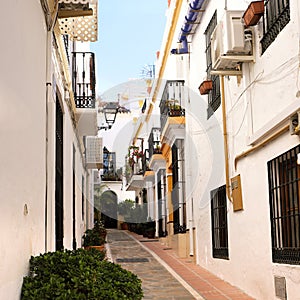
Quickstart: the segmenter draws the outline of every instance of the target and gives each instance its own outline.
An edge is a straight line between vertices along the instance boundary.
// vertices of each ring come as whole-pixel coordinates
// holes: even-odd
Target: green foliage
[[[104,226],[103,222],[101,220],[97,220],[95,223],[94,228],[95,232],[96,230],[100,235],[105,237],[107,233],[107,231],[105,227]]]
[[[137,205],[130,210],[128,215],[124,217],[125,221],[131,223],[143,223],[147,221],[147,213],[148,213],[147,209],[147,205],[145,204],[139,205],[141,204],[135,204]]]
[[[105,238],[102,236],[100,234],[96,227],[92,228],[94,229],[90,229],[86,230],[82,238],[83,238],[83,245],[84,247],[91,246],[99,246],[104,244],[105,242]]]
[[[104,253],[94,249],[88,250],[79,249],[71,251],[59,251],[46,253],[36,257],[31,257],[29,275],[24,277],[21,295],[21,300],[51,300],[56,299],[60,300],[81,299],[93,300],[100,299],[114,300],[125,299],[142,299],[143,295],[141,284],[141,280],[134,274],[124,269],[119,265],[104,260]]]
[[[134,208],[135,203],[134,201],[129,199],[125,199],[125,200],[119,203],[118,204],[118,212],[119,214],[124,216],[128,216],[130,215],[130,211]]]

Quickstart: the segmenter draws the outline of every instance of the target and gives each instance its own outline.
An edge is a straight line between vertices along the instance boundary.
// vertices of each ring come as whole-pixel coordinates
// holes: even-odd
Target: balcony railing
[[[185,110],[182,106],[183,102],[184,90],[184,81],[167,81],[162,97],[160,104],[160,112],[161,126],[161,130],[163,130],[168,118],[171,117],[185,116]]]
[[[152,128],[151,132],[149,136],[148,142],[149,148],[149,161],[153,155],[154,154],[161,154],[161,144],[160,140],[161,132],[160,128]]]
[[[143,175],[147,172],[145,171],[149,171],[150,170],[149,165],[150,156],[148,148],[147,150],[146,148],[142,157],[142,163]]]
[[[88,52],[72,52],[72,80],[74,95],[75,103],[77,108],[95,108],[95,97],[96,99],[95,88],[96,79],[95,76],[95,57],[94,53]]]

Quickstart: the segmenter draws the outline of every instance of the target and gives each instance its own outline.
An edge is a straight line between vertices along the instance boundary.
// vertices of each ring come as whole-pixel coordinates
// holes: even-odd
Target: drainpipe
[[[236,156],[234,162],[235,168],[236,170],[237,163],[240,159],[247,156],[247,155],[252,153],[252,152],[261,148],[279,136],[289,130],[289,125],[286,125],[280,129],[261,142],[257,144],[251,148],[247,150]]]
[[[189,245],[190,251],[189,255],[192,256],[194,256],[194,248],[193,225],[193,197],[191,197],[191,202],[189,206]]]
[[[224,76],[220,74],[221,88],[221,97],[222,109],[223,129],[224,152],[225,160],[225,165],[226,185],[226,193],[228,198],[232,203],[233,201],[233,200],[231,196],[231,192],[230,188],[231,188],[230,184],[229,167],[229,160],[228,141],[227,127],[226,110],[225,96],[224,81]]]

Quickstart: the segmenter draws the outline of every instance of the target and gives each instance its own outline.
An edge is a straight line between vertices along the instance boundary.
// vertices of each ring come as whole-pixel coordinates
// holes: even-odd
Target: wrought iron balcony
[[[151,132],[149,136],[148,142],[149,148],[149,161],[153,155],[154,154],[161,154],[161,141],[160,143],[161,132],[160,128],[152,128]]]
[[[72,82],[74,94],[75,103],[77,108],[95,108],[95,100],[96,96],[95,91],[95,85],[96,81],[95,74],[95,57],[94,53],[88,52],[72,52]]]
[[[166,84],[162,97],[160,104],[160,112],[161,126],[161,130],[163,130],[168,118],[171,117],[176,117],[185,116],[185,110],[182,106],[183,99],[184,93],[184,81],[180,80],[178,81],[167,81]]]
[[[142,165],[143,175],[148,171],[150,171],[149,164],[149,150],[147,149],[146,148],[142,157]]]

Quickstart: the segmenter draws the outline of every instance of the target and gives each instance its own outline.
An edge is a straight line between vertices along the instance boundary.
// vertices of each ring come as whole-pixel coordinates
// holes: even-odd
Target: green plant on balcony
[[[168,112],[170,116],[180,116],[181,114],[182,109],[180,103],[179,105],[179,101],[175,99],[169,99],[171,100],[167,100],[166,103],[168,108]]]
[[[128,153],[127,157],[128,163],[131,168],[133,168],[134,164],[139,162],[138,161],[138,160],[143,157],[143,152],[139,150],[139,147],[133,145],[128,148]]]

